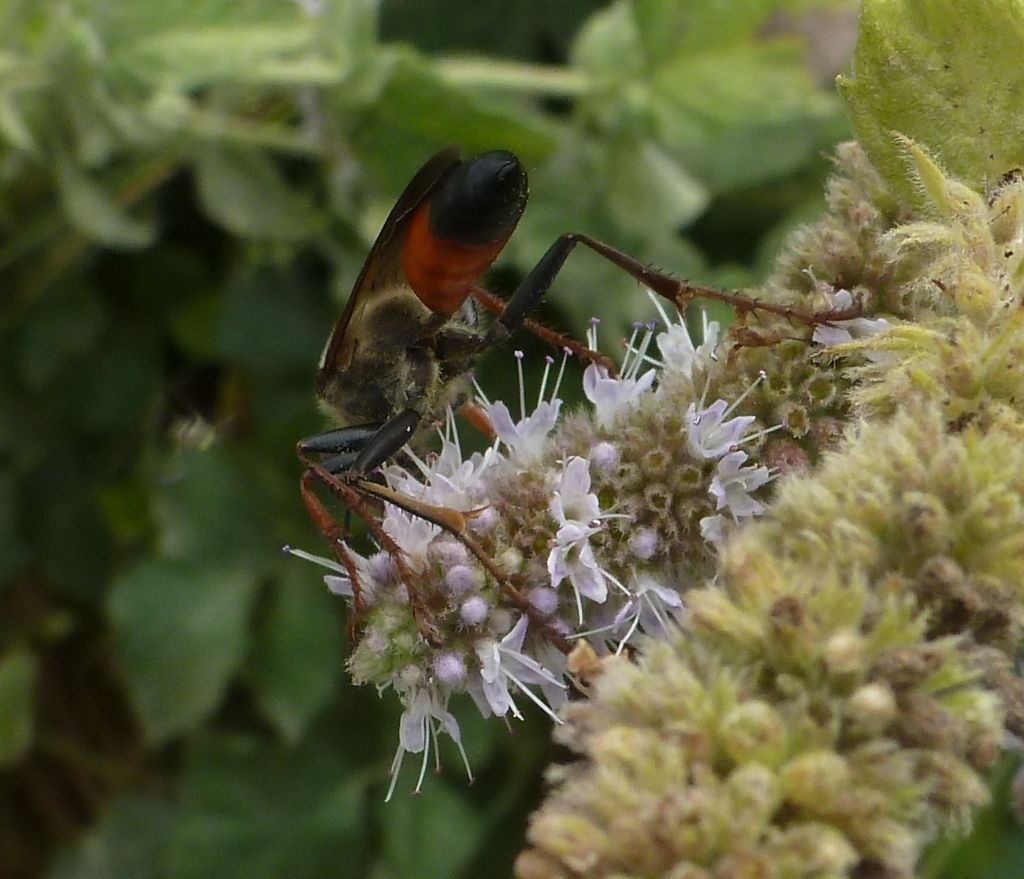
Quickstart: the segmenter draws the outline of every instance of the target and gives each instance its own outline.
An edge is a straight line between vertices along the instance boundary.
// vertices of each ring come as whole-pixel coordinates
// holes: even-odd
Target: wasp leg
[[[314,491],[313,486],[316,480],[312,470],[306,469],[300,480],[300,491],[303,502],[311,519],[321,533],[327,540],[335,557],[347,571],[352,585],[353,599],[353,611],[347,627],[348,635],[351,641],[356,642],[366,608],[362,588],[355,562],[342,537],[347,534],[347,526],[342,526],[328,511]]]
[[[617,377],[618,373],[617,365],[611,358],[582,344],[566,334],[561,333],[529,318],[524,318],[521,324],[524,328],[560,352],[566,350],[578,357],[604,367],[610,376]],[[477,286],[472,291],[473,298],[487,309],[496,318],[500,318],[506,307],[505,301],[484,288]]]
[[[559,237],[530,272],[510,298],[501,315],[496,322],[494,334],[499,336],[518,328],[547,292],[571,251],[578,245],[582,244],[623,270],[653,291],[673,302],[682,311],[693,298],[705,298],[720,301],[733,306],[740,316],[756,310],[777,315],[796,323],[814,326],[858,317],[861,311],[860,303],[855,302],[850,307],[819,312],[808,312],[787,306],[765,302],[740,294],[690,284],[648,266],[612,247],[585,234],[568,233]]]
[[[341,474],[351,471],[356,474],[370,473],[400,449],[413,434],[420,421],[420,415],[413,410],[407,409],[382,424],[369,424],[335,429],[300,440],[296,447],[297,455],[303,462],[310,463],[310,454],[324,454],[329,456],[320,461],[320,466],[330,474]]]
[[[381,426],[365,444],[356,457],[349,469],[357,473],[371,473],[396,453],[410,440],[422,417],[413,409],[407,409],[391,418]]]
[[[465,521],[473,513],[462,513],[453,509],[432,505],[401,494],[387,487],[363,481],[356,486],[361,491],[399,507],[409,513],[438,526],[460,541],[476,558],[507,595],[511,602],[533,622],[556,648],[567,654],[573,645],[530,603],[528,598],[516,584],[469,534]]]
[[[330,473],[321,465],[308,459],[303,459],[307,466],[300,481],[304,503],[318,529],[327,537],[335,554],[342,545],[339,538],[344,529],[330,514],[313,491],[313,485],[317,483],[325,487],[349,510],[360,516],[364,521],[371,536],[392,558],[407,589],[411,609],[419,632],[431,644],[440,645],[441,637],[429,614],[416,583],[416,578],[406,561],[402,549],[383,528],[364,499],[362,491],[345,481],[338,475]],[[356,572],[354,564],[350,567],[343,558],[338,556],[351,575]]]
[[[352,468],[359,455],[373,439],[383,425],[379,423],[373,423],[329,430],[303,439],[297,443],[296,450],[298,457],[304,461],[312,454],[329,455],[319,462],[329,473],[341,473]]]

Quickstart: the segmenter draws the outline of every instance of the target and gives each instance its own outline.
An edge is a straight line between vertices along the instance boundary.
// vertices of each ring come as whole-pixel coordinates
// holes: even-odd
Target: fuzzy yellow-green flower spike
[[[606,661],[591,701],[571,706],[559,738],[585,759],[553,776],[558,787],[530,826],[532,849],[520,858],[520,877],[708,876],[839,877],[872,863],[887,876],[910,877],[923,848],[939,831],[964,827],[972,809],[988,799],[981,772],[995,759],[1003,735],[1004,705],[987,683],[983,648],[990,645],[1012,651],[1019,642],[1024,602],[1024,445],[1003,431],[951,430],[935,407],[901,415],[888,425],[864,425],[842,453],[831,455],[816,475],[793,479],[783,487],[769,517],[744,529],[725,549],[718,583],[688,594],[689,621],[672,643],[647,643],[637,664],[622,657]]]
[[[769,442],[762,457],[787,474],[761,518],[750,520],[720,547],[715,575],[687,593],[679,632],[667,642],[644,642],[635,658],[604,658],[589,700],[569,705],[558,738],[578,754],[577,762],[551,771],[552,793],[530,823],[529,847],[516,864],[520,879],[814,879],[865,876],[911,879],[929,841],[968,828],[973,811],[989,799],[985,776],[1009,732],[1024,735],[1024,684],[1014,666],[1024,638],[1024,178],[1017,95],[1024,34],[1024,4],[977,1],[955,4],[917,0],[866,0],[853,76],[840,82],[861,143],[840,145],[825,217],[791,236],[761,296],[816,309],[851,299],[861,303],[860,318],[816,329],[810,346],[736,344],[714,382],[728,395],[761,369],[766,377],[750,405],[766,423],[782,422],[786,434]]]

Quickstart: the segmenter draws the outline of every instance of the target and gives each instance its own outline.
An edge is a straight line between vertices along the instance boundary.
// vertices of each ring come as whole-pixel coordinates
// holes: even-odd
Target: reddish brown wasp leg
[[[334,555],[347,571],[352,585],[353,597],[353,613],[348,625],[348,637],[354,641],[366,610],[366,604],[362,594],[362,588],[355,562],[342,539],[343,529],[323,505],[315,493],[312,484],[317,478],[308,468],[300,478],[300,489],[303,502],[311,519],[320,532],[328,541]]]
[[[440,644],[440,634],[429,620],[429,616],[415,583],[415,576],[407,564],[400,546],[384,530],[364,501],[361,492],[326,470],[317,463],[307,460],[307,470],[303,477],[303,485],[314,478],[334,494],[343,505],[361,517],[372,537],[394,560],[400,576],[408,591],[410,604],[417,627],[423,637],[432,644]],[[320,528],[319,516],[329,519],[330,515],[317,500],[315,505],[320,510],[310,513]]]
[[[568,335],[556,331],[528,318],[524,318],[522,322],[523,327],[552,347],[559,351],[567,349],[574,355],[582,359],[604,367],[613,378],[618,376],[617,366],[611,358],[582,344]],[[477,301],[496,317],[501,317],[504,312],[506,305],[502,299],[484,288],[475,285],[472,292],[473,297]]]
[[[438,526],[459,540],[478,560],[485,569],[503,589],[516,607],[528,616],[554,646],[564,653],[568,653],[572,646],[530,603],[525,595],[469,535],[466,527],[465,514],[450,508],[431,505],[399,493],[385,486],[365,481],[358,483],[359,490],[400,507],[406,511]]]
[[[787,306],[766,302],[742,295],[707,287],[691,285],[645,265],[609,245],[584,234],[569,233],[562,236],[555,242],[523,283],[520,289],[532,283],[541,285],[545,291],[571,251],[578,244],[582,244],[620,268],[653,291],[673,302],[682,311],[693,298],[706,298],[732,305],[740,315],[756,310],[774,314],[794,322],[812,326],[857,318],[861,312],[860,302],[855,302],[847,308],[811,313]]]

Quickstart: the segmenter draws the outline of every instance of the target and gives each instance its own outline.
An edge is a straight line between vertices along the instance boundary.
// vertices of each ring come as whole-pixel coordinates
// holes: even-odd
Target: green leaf
[[[661,67],[650,83],[649,104],[652,125],[658,139],[701,181],[717,192],[764,182],[799,167],[831,140],[839,103],[815,85],[796,46],[782,43],[746,46],[677,58]]]
[[[201,745],[187,766],[180,821],[172,833],[167,872],[178,879],[281,879],[316,879],[362,875],[364,782],[344,776],[347,767],[335,754],[315,745],[289,752],[249,738],[218,738]]]
[[[467,155],[498,147],[511,150],[529,166],[550,154],[556,146],[556,128],[551,123],[519,102],[483,96],[463,87],[446,82],[422,59],[408,51],[395,51],[389,55],[386,81],[353,135],[354,144],[363,162],[379,178],[402,186],[433,151],[448,143],[459,143]],[[379,147],[382,143],[389,145],[385,151]]]
[[[128,433],[145,417],[159,397],[162,365],[154,334],[150,327],[129,324],[126,320],[117,331],[102,338],[97,349],[64,377],[62,385],[57,389],[66,419],[96,433],[121,431]]]
[[[22,111],[12,92],[0,92],[0,133],[13,147],[35,156],[39,150],[38,144]]]
[[[860,30],[850,76],[839,77],[839,90],[846,103],[858,139],[873,163],[897,193],[911,204],[922,204],[909,171],[906,154],[894,133],[904,134],[931,154],[948,172],[981,193],[1008,171],[1024,164],[1024,103],[1024,67],[1020,63],[1024,34],[1024,3],[1016,0],[865,0],[861,9]]]
[[[28,750],[32,744],[34,725],[34,694],[37,663],[33,655],[23,650],[10,651],[0,659],[0,767],[17,762]]]
[[[156,228],[152,222],[138,220],[128,215],[109,193],[69,159],[61,158],[57,164],[57,180],[61,202],[72,223],[84,234],[98,242],[115,248],[136,249],[149,246],[155,238]]]
[[[770,14],[788,6],[795,6],[800,0],[730,0],[726,2],[708,2],[704,0],[636,0],[633,4],[638,28],[648,56],[652,61],[679,56],[695,51],[704,52],[749,41]]]
[[[571,48],[571,58],[574,65],[582,68],[595,78],[616,80],[643,75],[646,64],[645,51],[633,4],[628,0],[618,0],[589,18],[580,30]]]
[[[222,309],[216,343],[219,357],[244,366],[248,372],[263,379],[288,374],[301,376],[306,384],[310,384],[314,367],[332,323],[332,315],[324,309],[322,294],[293,271],[289,272],[271,265],[259,265],[241,275],[229,288]]]
[[[209,714],[217,706],[248,647],[247,628],[256,585],[252,573],[244,569],[166,560],[145,560],[126,571],[113,582],[107,606],[116,644],[133,704],[151,741],[160,741],[185,730]]]
[[[18,498],[19,474],[16,475],[12,468],[6,468],[0,474],[0,543],[5,549],[0,555],[0,593],[11,583],[10,579],[18,569],[28,561],[29,555],[25,542],[23,529],[25,524]],[[0,442],[0,451],[4,448]]]
[[[404,795],[400,789],[391,802],[380,806],[384,834],[383,845],[388,877],[415,877],[419,879],[448,879],[458,875],[471,859],[483,829],[484,813],[470,805],[465,796],[460,796],[439,779],[433,779],[423,797]]]
[[[17,339],[18,347],[18,362],[22,380],[32,390],[39,391],[72,369],[74,363],[96,347],[97,341],[109,322],[109,317],[99,297],[93,289],[83,285],[67,285],[59,288],[51,295],[37,302]]]
[[[136,879],[159,879],[164,875],[159,866],[167,841],[167,834],[172,812],[168,804],[157,800],[131,797],[116,801],[105,812],[98,827],[94,829],[72,850],[62,854],[47,875],[49,879],[110,879],[115,876]]]
[[[321,221],[314,209],[296,192],[292,191],[272,161],[259,152],[217,148],[209,146],[201,150],[195,164],[198,193],[203,208],[210,217],[233,233],[244,237],[286,241],[295,241],[308,237],[320,227]]]
[[[703,211],[709,200],[708,191],[655,142],[649,140],[641,143],[620,142],[612,146],[609,155],[610,169],[606,177],[608,205],[612,217],[624,228],[634,230],[637,236],[654,237],[689,223]]]
[[[270,85],[331,85],[341,78],[346,67],[337,56],[329,60],[318,56],[316,31],[309,21],[299,19],[292,23],[240,25],[234,23],[165,31],[140,40],[117,59],[125,67],[155,83],[185,90],[213,82],[224,81]]]
[[[161,548],[166,556],[185,563],[201,561],[210,566],[237,567],[247,565],[257,568],[276,560],[279,547],[272,522],[274,499],[268,488],[268,480],[260,478],[257,461],[244,456],[235,449],[216,444],[203,449],[187,449],[172,457],[153,502],[154,516],[160,528]]]
[[[307,569],[289,566],[289,576],[275,591],[256,628],[249,678],[263,712],[289,744],[298,741],[311,721],[332,695],[342,670],[343,622],[337,602],[316,578],[309,578]]]

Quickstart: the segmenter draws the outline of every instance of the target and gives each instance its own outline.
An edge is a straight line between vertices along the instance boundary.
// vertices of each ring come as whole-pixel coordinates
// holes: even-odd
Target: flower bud
[[[796,806],[818,813],[830,812],[842,797],[847,795],[852,780],[849,766],[846,760],[835,752],[822,750],[802,754],[789,761],[783,767],[780,775],[785,798]]]
[[[854,630],[846,629],[838,632],[830,637],[826,643],[823,654],[825,663],[830,673],[837,676],[850,675],[862,672],[867,667],[866,642],[863,636]]]
[[[891,689],[885,683],[875,682],[860,687],[851,694],[845,706],[846,720],[857,729],[868,735],[880,735],[896,716],[897,704]]]
[[[786,747],[786,732],[783,720],[775,709],[765,702],[750,700],[737,706],[727,713],[721,722],[720,731],[723,746],[730,757],[736,764],[760,763],[770,767],[778,766],[784,758]]]

